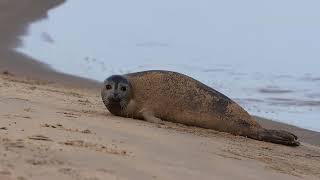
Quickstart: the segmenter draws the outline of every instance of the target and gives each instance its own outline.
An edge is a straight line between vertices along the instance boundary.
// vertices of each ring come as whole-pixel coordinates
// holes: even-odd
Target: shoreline
[[[58,7],[65,2],[65,0],[41,1],[26,0],[22,1],[16,0],[11,0],[9,1],[2,1],[0,4],[0,24],[4,24],[1,26],[0,41],[0,72],[4,71],[8,71],[14,74],[40,80],[44,80],[73,87],[91,88],[95,88],[99,87],[99,82],[75,76],[57,72],[46,65],[32,58],[15,51],[14,48],[20,46],[22,42],[19,37],[27,33],[28,27],[29,24],[36,21],[47,18],[47,14],[50,9]]]
[[[320,179],[320,133],[315,132],[262,118],[256,117],[259,123],[266,128],[288,130],[298,135],[302,142],[300,147],[289,147],[260,141],[216,131],[167,122],[163,125],[154,124],[143,121],[113,116],[106,109],[101,100],[99,90],[100,83],[95,81],[57,72],[46,65],[12,50],[20,43],[19,38],[25,31],[27,24],[45,17],[48,10],[62,4],[64,0],[49,1],[17,0],[0,1],[0,24],[9,24],[6,30],[0,33],[0,179],[7,180],[45,179],[52,180],[67,180],[71,179],[90,180],[117,179],[121,180],[134,179],[144,180],[157,179],[191,179],[237,179],[241,180],[254,179],[297,179]]]
[[[3,9],[0,13],[0,24],[5,24],[10,21],[10,25],[3,30],[0,34],[0,72],[8,71],[8,72],[17,76],[36,80],[45,81],[54,84],[61,85],[72,88],[79,88],[92,89],[96,91],[99,91],[101,83],[94,80],[66,74],[56,71],[47,65],[14,50],[16,47],[21,45],[19,37],[23,35],[27,32],[28,25],[32,22],[47,18],[47,14],[50,9],[56,8],[66,2],[65,0],[45,1],[38,1],[35,3],[31,0],[27,0],[22,3],[18,0],[13,0],[1,4]],[[260,117],[255,117],[264,127],[272,129],[281,129],[291,131],[299,136],[305,142],[315,145],[320,145],[320,132],[305,129],[288,124],[283,123]],[[19,19],[13,20],[11,19],[16,16],[25,18]]]
[[[303,142],[303,143],[307,143],[313,145],[319,146],[320,148],[320,132],[315,131],[302,128],[292,125],[284,123],[271,120],[263,117],[253,116],[257,120],[259,124],[265,128],[270,129],[281,130],[285,130],[293,133],[299,137],[299,140]]]

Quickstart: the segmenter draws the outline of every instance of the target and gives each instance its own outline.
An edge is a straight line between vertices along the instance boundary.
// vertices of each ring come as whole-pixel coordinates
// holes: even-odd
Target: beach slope
[[[97,89],[79,89],[66,87],[48,82],[17,77],[7,72],[0,76],[0,179],[102,179],[174,179],[278,179],[320,179],[320,151],[319,147],[302,142],[302,146],[295,148],[263,142],[219,132],[176,124],[167,122],[164,126],[127,118],[115,117],[106,111]]]
[[[249,139],[209,130],[170,123],[159,125],[137,120],[116,117],[107,112],[100,98],[99,83],[91,80],[59,73],[40,63],[13,50],[20,44],[19,37],[27,31],[27,27],[30,23],[47,17],[48,10],[61,5],[65,0],[1,0],[0,5],[0,22],[1,26],[0,39],[0,180],[15,179],[22,180],[31,179],[35,180],[78,179],[88,180],[119,179],[227,179],[320,179],[320,151],[318,145],[320,145],[320,133],[315,132],[263,119],[257,118],[264,127],[288,130],[298,135],[302,141],[302,145],[296,148],[288,147]]]

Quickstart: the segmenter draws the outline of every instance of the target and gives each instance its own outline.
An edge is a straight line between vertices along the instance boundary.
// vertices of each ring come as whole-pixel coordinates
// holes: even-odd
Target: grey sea
[[[16,50],[23,53],[49,65],[58,71],[101,81],[111,74],[120,74],[138,71],[154,69],[171,70],[186,74],[195,78],[232,98],[252,114],[295,125],[320,132],[320,10],[320,1],[313,0],[307,1],[283,0],[257,1],[245,0],[241,1],[233,0],[220,1],[212,0],[178,0],[172,1],[168,0],[154,1],[146,0],[128,1],[94,0],[90,1],[68,0],[66,3],[49,12],[48,18],[34,23],[30,25],[27,35],[21,37],[23,44]]]

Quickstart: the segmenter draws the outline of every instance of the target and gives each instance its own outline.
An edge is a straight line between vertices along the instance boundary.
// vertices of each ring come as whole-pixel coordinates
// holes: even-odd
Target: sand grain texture
[[[320,152],[319,147],[303,143],[301,147],[295,148],[252,140],[214,131],[171,123],[159,125],[138,120],[116,117],[108,113],[100,99],[99,91],[93,90],[71,88],[34,80],[30,80],[6,74],[0,76],[0,142],[0,179],[119,179],[239,179],[320,179]]]
[[[48,10],[62,4],[65,0],[1,0],[0,5],[0,22],[1,26],[0,37],[0,80],[0,180],[7,180],[54,180],[75,179],[79,180],[130,179],[148,180],[153,179],[244,179],[320,179],[320,151],[318,146],[320,141],[320,134],[318,133],[266,120],[258,119],[265,127],[287,129],[299,135],[304,142],[301,147],[294,148],[257,141],[214,131],[171,123],[163,125],[153,124],[137,120],[116,117],[107,112],[100,98],[99,83],[85,79],[55,72],[47,66],[12,50],[21,43],[19,37],[27,31],[27,25],[31,22],[47,17]]]

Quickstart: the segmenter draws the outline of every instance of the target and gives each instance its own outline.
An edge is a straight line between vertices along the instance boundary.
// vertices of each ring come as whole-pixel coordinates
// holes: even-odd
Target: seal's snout
[[[122,101],[121,100],[121,98],[119,94],[117,93],[113,93],[112,95],[108,97],[108,100],[114,103]]]
[[[119,96],[119,94],[115,92],[112,94],[114,98],[118,98]]]

